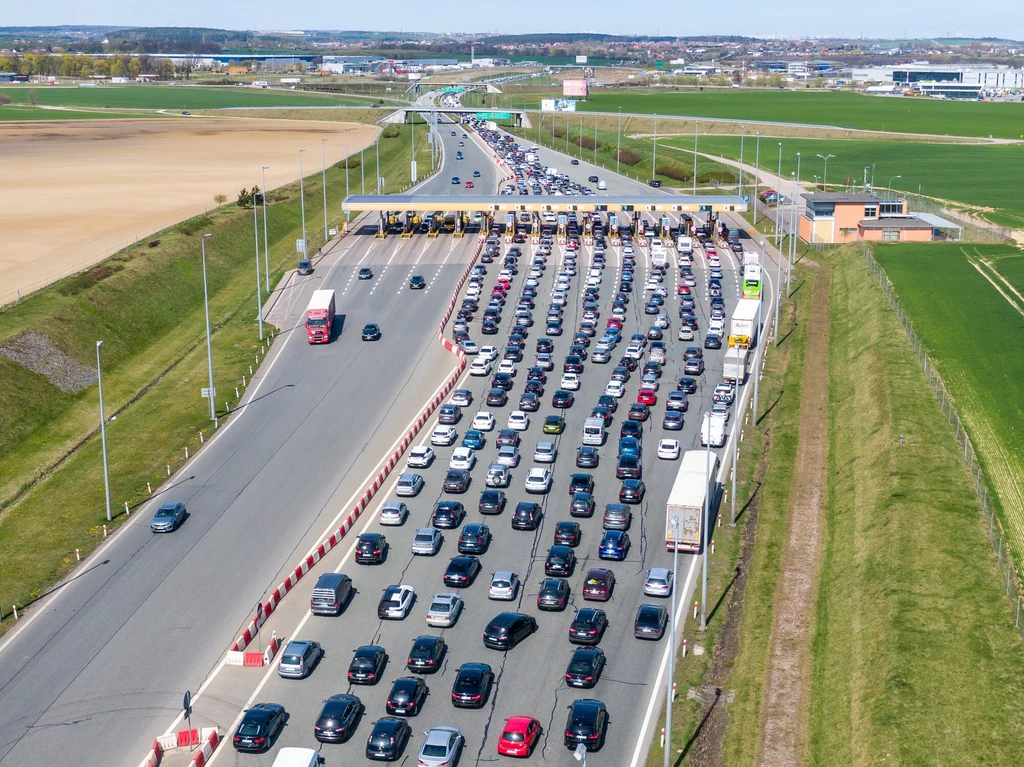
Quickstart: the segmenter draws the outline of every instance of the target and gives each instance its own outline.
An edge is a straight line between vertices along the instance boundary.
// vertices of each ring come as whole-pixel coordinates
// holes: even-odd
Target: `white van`
[[[321,767],[326,764],[326,760],[315,749],[300,747],[283,747],[278,753],[273,763],[273,767]]]
[[[603,191],[607,190],[607,184],[605,180],[601,179],[597,182],[597,189]]]
[[[705,413],[702,420],[700,436],[700,442],[701,446],[707,446],[710,440],[711,447],[720,448],[725,444],[726,438],[726,419],[724,415],[712,413]]]
[[[585,420],[582,435],[582,443],[585,445],[600,446],[604,444],[605,434],[604,419],[597,417],[590,417]]]
[[[676,242],[678,253],[688,255],[692,253],[692,238],[690,237],[679,236]]]

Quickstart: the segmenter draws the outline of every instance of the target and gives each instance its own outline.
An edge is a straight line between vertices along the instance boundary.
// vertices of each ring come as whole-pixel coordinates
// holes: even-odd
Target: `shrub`
[[[698,174],[698,183],[704,184],[716,181],[721,184],[733,184],[738,183],[738,175],[729,171],[710,171]]]
[[[678,181],[685,182],[690,180],[692,176],[683,169],[673,165],[658,164],[656,167],[656,175],[664,176]]]
[[[629,166],[634,166],[640,162],[642,158],[638,153],[629,149],[621,149],[618,154],[618,159],[620,162]]]
[[[147,244],[149,248],[155,248],[159,246],[160,245],[160,241],[161,240],[158,239],[150,241]]]
[[[382,132],[381,137],[386,139],[397,138],[400,134],[400,129],[398,125],[391,124],[386,127]]]
[[[347,163],[347,167],[351,169],[360,167],[361,161],[358,155],[354,156],[349,156]],[[338,162],[335,167],[341,170],[344,170],[346,166],[345,160]]]
[[[0,93],[0,105],[10,104],[12,100],[10,96],[4,93]]]
[[[178,226],[178,231],[187,236],[191,236],[200,231],[210,228],[213,223],[212,219],[208,216],[200,216],[187,220]]]

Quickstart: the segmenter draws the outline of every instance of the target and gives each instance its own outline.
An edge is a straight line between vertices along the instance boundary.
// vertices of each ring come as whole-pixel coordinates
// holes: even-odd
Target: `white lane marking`
[[[399,240],[381,271],[376,277],[374,284],[370,291],[370,295],[372,295],[380,284],[388,268],[389,268],[398,252],[402,248],[405,241],[403,240]]]
[[[452,242],[447,253],[428,284],[426,291],[429,292],[429,291],[439,276],[442,269],[458,245],[462,243],[462,239],[453,238]]]

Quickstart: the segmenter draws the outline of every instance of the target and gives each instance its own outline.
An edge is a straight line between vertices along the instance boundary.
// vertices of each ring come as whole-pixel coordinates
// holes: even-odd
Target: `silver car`
[[[537,444],[533,457],[533,460],[538,463],[554,463],[557,455],[557,450],[554,442],[542,441]]]
[[[485,482],[488,487],[508,487],[511,481],[511,473],[508,467],[499,463],[493,463],[489,465],[485,479]]]
[[[499,571],[493,573],[488,592],[488,598],[493,600],[508,601],[513,601],[517,596],[520,582],[518,576],[514,572],[508,571]]]
[[[382,506],[379,516],[379,521],[381,525],[388,526],[402,526],[408,515],[408,506],[402,501],[389,500]]]
[[[420,528],[416,530],[411,546],[411,550],[414,555],[419,555],[432,556],[437,554],[441,546],[442,540],[442,533],[436,528],[430,527],[428,528]]]
[[[463,407],[469,407],[472,401],[472,393],[466,389],[457,389],[452,392],[451,403]]]
[[[418,756],[418,764],[422,767],[450,767],[456,763],[464,745],[464,738],[459,728],[448,726],[438,726],[430,729],[426,734]]]
[[[461,597],[452,593],[441,593],[434,596],[426,614],[427,625],[439,627],[449,627],[455,624],[462,610],[464,603]]]
[[[503,445],[499,448],[496,460],[501,465],[512,468],[518,464],[519,460],[519,451],[514,445]]]
[[[422,488],[424,483],[421,475],[417,473],[406,472],[401,474],[397,482],[395,490],[396,495],[403,497],[409,497],[416,496]]]
[[[673,586],[673,574],[671,570],[664,568],[651,568],[649,572],[648,576],[644,584],[643,591],[644,595],[653,596],[667,597],[672,594]]]
[[[151,531],[155,533],[169,533],[175,531],[184,521],[186,514],[186,509],[185,505],[179,502],[169,502],[160,506],[151,522]]]
[[[278,672],[281,677],[302,679],[310,674],[322,656],[322,648],[318,642],[312,641],[293,640],[288,643],[282,653],[278,668]]]

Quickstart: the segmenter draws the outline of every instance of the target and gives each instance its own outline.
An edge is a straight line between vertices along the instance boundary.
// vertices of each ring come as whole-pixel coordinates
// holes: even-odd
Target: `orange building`
[[[810,243],[849,243],[861,238],[861,223],[868,224],[867,229],[873,229],[872,223],[882,218],[907,215],[907,205],[905,200],[883,200],[871,193],[828,193],[802,194],[807,206],[799,220],[799,237]]]

